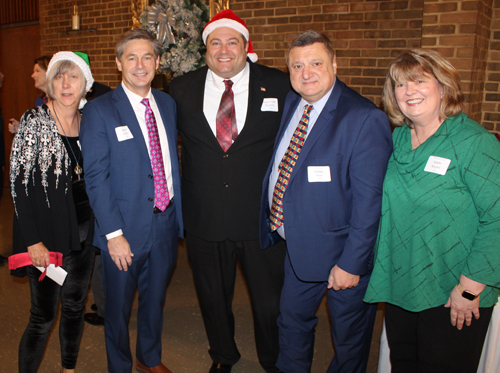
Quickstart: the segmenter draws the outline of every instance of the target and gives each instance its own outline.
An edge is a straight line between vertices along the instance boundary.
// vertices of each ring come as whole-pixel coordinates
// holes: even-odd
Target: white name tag
[[[133,136],[131,132],[127,126],[121,126],[115,128],[116,135],[119,142],[133,138]]]
[[[278,99],[276,98],[264,98],[261,109],[261,111],[267,111],[278,112]]]
[[[308,181],[311,182],[331,182],[331,178],[330,167],[328,166],[308,166]]]
[[[428,172],[437,173],[435,174],[445,175],[449,166],[452,160],[435,156],[430,156],[426,165],[424,169],[424,171]]]

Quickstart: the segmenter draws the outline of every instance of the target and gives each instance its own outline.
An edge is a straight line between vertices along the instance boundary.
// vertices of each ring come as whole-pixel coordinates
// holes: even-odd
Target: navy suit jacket
[[[283,200],[284,222],[288,254],[297,277],[304,281],[327,281],[331,270],[335,265],[352,274],[361,275],[369,273],[373,265],[373,248],[377,233],[381,209],[382,186],[389,157],[392,151],[391,129],[386,114],[365,98],[337,79],[330,97],[307,138],[291,175]],[[277,233],[270,231],[269,222],[268,183],[273,163],[272,161],[264,178],[260,215],[260,238],[262,247],[266,248],[280,239]],[[285,104],[284,113],[275,143],[273,159],[284,132],[301,99],[297,93],[289,92]],[[307,179],[309,166],[330,166],[331,182],[312,182]]]
[[[147,240],[152,224],[154,205],[154,182],[150,159],[145,140],[134,111],[126,94],[120,84],[116,89],[86,104],[82,117],[80,137],[84,160],[86,188],[96,219],[96,227],[94,245],[107,252],[107,240],[105,235],[120,229],[129,243],[132,251],[141,249]],[[167,135],[171,162],[176,213],[179,226],[179,234],[183,233],[179,165],[177,149],[176,108],[174,100],[165,93],[152,89]],[[119,142],[115,128],[127,126],[134,137]]]

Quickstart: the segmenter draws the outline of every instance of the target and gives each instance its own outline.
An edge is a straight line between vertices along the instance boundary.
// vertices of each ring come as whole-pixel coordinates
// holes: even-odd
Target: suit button
[[[229,184],[225,182],[224,185],[227,189],[229,186]]]
[[[153,201],[153,198],[149,197],[151,198],[148,198],[148,201],[151,202]]]
[[[153,179],[153,175],[149,174],[151,175],[148,175],[149,180],[150,179]]]

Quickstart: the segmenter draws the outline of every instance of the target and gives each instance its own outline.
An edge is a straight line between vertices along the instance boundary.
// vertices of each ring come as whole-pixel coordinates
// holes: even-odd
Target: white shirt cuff
[[[108,234],[106,234],[107,241],[108,240],[109,240],[113,238],[117,237],[121,235],[123,235],[123,233],[121,229],[118,230],[113,232],[112,232]]]

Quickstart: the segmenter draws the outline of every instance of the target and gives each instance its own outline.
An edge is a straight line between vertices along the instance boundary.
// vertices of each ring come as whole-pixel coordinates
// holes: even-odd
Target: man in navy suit
[[[159,63],[160,44],[148,31],[137,28],[124,34],[116,47],[116,63],[122,74],[122,83],[115,90],[92,101],[85,106],[80,134],[84,158],[87,190],[96,218],[96,231],[94,245],[102,250],[102,255],[106,300],[105,335],[109,371],[119,373],[131,372],[133,364],[130,350],[128,324],[135,290],[139,289],[139,302],[137,318],[136,368],[141,372],[164,373],[171,372],[161,362],[161,339],[164,303],[167,284],[175,264],[179,235],[183,230],[182,224],[179,164],[177,154],[176,108],[173,98],[150,87]]]
[[[295,91],[288,94],[272,160],[264,179],[260,218],[261,246],[265,248],[282,239],[286,239],[285,280],[281,296],[279,326],[280,351],[277,367],[287,373],[310,372],[313,357],[315,313],[326,290],[331,318],[335,355],[327,372],[363,373],[366,369],[376,308],[362,301],[369,279],[373,263],[372,251],[376,237],[381,209],[382,185],[388,160],[392,150],[391,132],[387,116],[370,101],[349,88],[336,77],[337,67],[335,53],[328,38],[323,34],[310,30],[299,35],[292,41],[287,56],[291,82]]]

